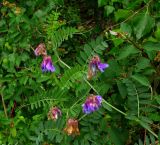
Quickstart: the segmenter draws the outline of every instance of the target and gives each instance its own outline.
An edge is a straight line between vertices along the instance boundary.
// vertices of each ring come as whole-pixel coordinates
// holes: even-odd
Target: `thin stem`
[[[73,108],[77,103],[83,99],[84,98],[81,98],[73,104],[70,108]]]
[[[153,98],[153,91],[152,86],[150,86],[151,96],[151,101]]]
[[[139,110],[140,107],[139,102],[139,98],[138,93],[136,87],[135,87],[137,99],[137,113],[139,118],[140,114],[140,108]]]
[[[108,30],[115,27],[121,25],[119,24],[124,23],[131,19],[133,17],[146,7],[148,8],[149,4],[154,0],[150,0],[148,3],[136,11],[131,15],[123,21],[117,24],[111,26],[107,28]]]
[[[102,101],[109,106],[118,112],[125,116],[128,115],[117,108],[113,106],[105,100],[103,99]]]
[[[157,138],[158,138],[158,135],[154,133],[151,129],[147,128],[146,128],[149,132]]]
[[[85,114],[79,118],[78,121],[82,120],[83,118],[87,116],[87,114]]]
[[[61,63],[68,68],[70,69],[72,68],[65,63],[59,58],[59,62]]]
[[[61,60],[61,59],[58,54],[56,50],[54,51],[56,56],[58,57],[58,61],[68,68],[69,69],[71,69],[71,67]]]
[[[4,99],[2,93],[1,94],[2,102],[4,110],[4,112],[7,119],[8,117],[6,107]]]
[[[86,83],[98,94],[96,95],[99,95],[98,91],[88,82],[90,81],[88,81],[84,78],[83,78]]]

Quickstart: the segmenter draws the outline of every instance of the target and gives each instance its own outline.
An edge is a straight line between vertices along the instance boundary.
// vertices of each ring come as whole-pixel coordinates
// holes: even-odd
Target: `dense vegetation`
[[[160,145],[160,36],[160,0],[55,0],[4,0],[0,4],[0,96],[1,100],[0,111],[0,144],[5,145],[111,145]]]

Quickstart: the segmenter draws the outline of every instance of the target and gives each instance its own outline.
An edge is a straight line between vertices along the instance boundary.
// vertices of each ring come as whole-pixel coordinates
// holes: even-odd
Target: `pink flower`
[[[88,71],[88,77],[87,75],[88,79],[90,79],[94,76],[95,76],[98,70],[102,72],[104,72],[104,70],[108,67],[110,66],[106,63],[102,63],[100,60],[99,56],[94,56],[91,60],[89,64]]]
[[[45,56],[47,55],[46,47],[44,43],[40,43],[36,48],[34,51],[35,55],[38,56],[40,55]]]
[[[57,107],[52,107],[48,113],[48,119],[50,120],[51,119],[56,121],[58,118],[58,117],[62,115],[61,110]]]
[[[43,61],[41,65],[42,71],[43,72],[48,72],[46,71],[53,72],[55,71],[55,67],[53,66],[51,56],[44,56],[43,59]]]
[[[83,109],[83,112],[87,114],[89,114],[97,110],[98,110],[101,105],[102,101],[102,97],[100,96],[90,95],[86,100],[84,104],[82,105]]]

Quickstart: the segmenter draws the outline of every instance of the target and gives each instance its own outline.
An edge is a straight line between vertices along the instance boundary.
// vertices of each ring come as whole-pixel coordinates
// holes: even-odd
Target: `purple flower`
[[[44,43],[40,43],[36,48],[34,51],[35,55],[37,56],[41,55],[46,56],[47,54],[46,47]]]
[[[44,56],[43,59],[43,61],[41,65],[42,71],[43,72],[48,72],[46,71],[53,72],[55,71],[55,67],[53,66],[52,61],[50,56]]]
[[[57,120],[59,116],[61,116],[62,115],[61,110],[57,107],[52,107],[48,113],[48,119],[51,120],[49,119]]]
[[[91,60],[89,64],[88,71],[88,79],[90,79],[94,76],[95,76],[98,70],[102,72],[104,72],[104,70],[108,67],[110,66],[106,63],[101,63],[99,56],[94,56]]]
[[[102,72],[104,72],[104,68],[105,70],[108,66],[109,68],[109,65],[105,63],[98,63],[97,65],[98,69]]]
[[[90,95],[86,100],[84,104],[82,105],[83,109],[83,112],[87,114],[89,114],[97,110],[98,110],[101,105],[102,101],[102,97],[100,96]]]

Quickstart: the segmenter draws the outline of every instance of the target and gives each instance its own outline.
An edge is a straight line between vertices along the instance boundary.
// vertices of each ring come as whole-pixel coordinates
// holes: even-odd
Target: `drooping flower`
[[[49,56],[44,56],[43,59],[43,61],[41,65],[42,71],[43,72],[48,72],[46,71],[53,72],[55,71],[55,67],[53,66],[51,57]]]
[[[35,55],[38,56],[40,55],[45,56],[47,55],[46,47],[44,43],[40,43],[36,48],[34,51]]]
[[[99,109],[101,105],[102,101],[102,97],[98,95],[96,96],[92,94],[86,99],[86,100],[84,104],[82,105],[83,109],[83,111],[84,113],[89,114]]]
[[[66,128],[63,130],[69,135],[80,135],[80,132],[78,126],[78,120],[74,119],[70,119],[72,118],[68,119],[67,123],[66,124]]]
[[[48,113],[48,119],[50,120],[51,119],[56,121],[58,118],[58,117],[62,115],[61,110],[57,107],[52,107]]]
[[[90,79],[94,76],[95,76],[98,70],[102,72],[104,72],[104,70],[108,67],[110,66],[106,63],[101,63],[99,56],[94,56],[91,60],[89,64],[88,70],[88,74],[87,78]]]

